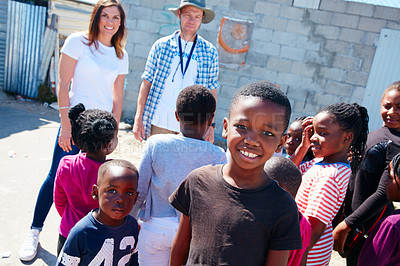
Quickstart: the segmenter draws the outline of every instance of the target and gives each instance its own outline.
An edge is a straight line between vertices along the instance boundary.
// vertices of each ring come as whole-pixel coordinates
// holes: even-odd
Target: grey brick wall
[[[199,34],[216,45],[219,26],[222,17],[227,16],[240,19],[247,19],[254,22],[254,29],[245,65],[236,70],[221,68],[219,78],[221,87],[218,91],[218,98],[216,118],[217,134],[221,132],[223,117],[227,115],[227,111],[232,94],[241,86],[249,82],[264,79],[277,83],[288,96],[293,106],[292,119],[301,115],[313,115],[319,109],[328,104],[341,101],[361,103],[365,89],[381,28],[400,30],[400,9],[382,7],[339,0],[320,0],[319,10],[294,7],[291,0],[207,0],[207,4],[217,13],[213,22],[207,25],[202,25]],[[127,49],[130,56],[130,72],[127,76],[123,116],[133,118],[135,113],[137,97],[146,58],[151,46],[156,39],[171,33],[179,28],[178,19],[166,8],[179,5],[180,0],[123,0],[128,16],[128,32]]]
[[[7,20],[8,6],[8,0],[6,1],[1,1],[0,4],[0,90],[3,90],[4,88],[5,63],[6,43]]]

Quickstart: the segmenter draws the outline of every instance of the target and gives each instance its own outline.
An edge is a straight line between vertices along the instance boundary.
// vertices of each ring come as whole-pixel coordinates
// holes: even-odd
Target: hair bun
[[[81,103],[79,103],[77,104],[71,108],[70,109],[68,113],[68,117],[73,121],[76,121],[81,113],[85,111],[85,106]]]
[[[108,134],[113,131],[114,131],[114,127],[112,123],[109,121],[105,119],[96,119],[93,123],[93,131],[96,137],[100,137]]]

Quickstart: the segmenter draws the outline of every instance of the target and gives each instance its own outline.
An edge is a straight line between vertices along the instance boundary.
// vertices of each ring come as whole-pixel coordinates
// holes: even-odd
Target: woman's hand
[[[345,222],[345,221],[340,222],[333,231],[332,233],[334,241],[334,245],[333,249],[336,251],[343,253],[344,251],[344,245],[348,234],[351,230],[351,229]]]
[[[72,144],[71,137],[71,127],[70,124],[68,129],[68,126],[62,126],[60,129],[58,141],[58,145],[66,152],[68,152],[72,150],[72,147],[71,142]]]

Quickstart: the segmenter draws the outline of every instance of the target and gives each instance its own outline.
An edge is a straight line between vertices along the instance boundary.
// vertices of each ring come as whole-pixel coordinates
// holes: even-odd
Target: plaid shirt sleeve
[[[198,40],[199,42],[198,47],[198,51],[197,51],[199,59],[198,66],[198,74],[196,84],[202,85],[210,90],[213,90],[219,88],[218,76],[219,72],[219,63],[217,51],[215,47],[209,42],[205,40],[199,36]]]

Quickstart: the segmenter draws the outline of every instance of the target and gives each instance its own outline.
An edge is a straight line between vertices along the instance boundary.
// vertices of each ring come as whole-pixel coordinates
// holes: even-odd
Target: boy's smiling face
[[[137,180],[136,173],[126,167],[116,166],[111,166],[104,174],[99,184],[93,186],[93,197],[99,199],[99,210],[96,214],[95,218],[105,225],[113,227],[121,225],[123,223],[124,219],[130,212],[137,199],[138,193],[136,192],[137,188]]]
[[[244,170],[255,170],[259,168],[263,171],[264,164],[274,153],[278,148],[284,144],[285,137],[283,135],[285,128],[284,122],[285,112],[285,108],[268,100],[264,101],[257,97],[247,96],[241,98],[231,110],[229,119],[225,118],[223,124],[223,137],[227,139],[227,144],[231,154],[231,163]]]

